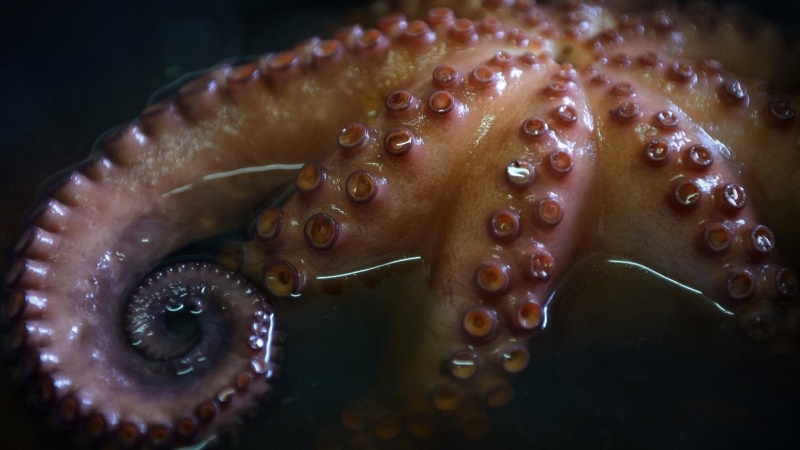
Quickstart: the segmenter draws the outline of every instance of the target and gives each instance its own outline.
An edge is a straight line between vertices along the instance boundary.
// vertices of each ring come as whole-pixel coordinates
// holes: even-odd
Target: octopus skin
[[[200,442],[239,427],[241,418],[273,392],[283,356],[280,305],[324,294],[345,295],[370,267],[425,266],[427,289],[418,309],[402,312],[417,322],[416,347],[409,348],[391,379],[398,411],[383,423],[364,422],[374,406],[360,404],[342,414],[345,429],[367,429],[384,441],[428,437],[448,415],[465,422],[509,401],[510,379],[529,365],[531,340],[545,324],[554,291],[576,263],[593,254],[606,253],[637,262],[705,294],[740,323],[744,336],[791,346],[797,341],[797,266],[800,177],[796,83],[784,66],[797,63],[797,49],[768,33],[755,39],[737,38],[702,11],[619,14],[611,7],[570,2],[538,7],[528,2],[463,2],[429,10],[420,21],[393,14],[382,18],[376,29],[347,28],[329,40],[313,39],[240,65],[222,65],[180,87],[176,94],[151,104],[135,121],[106,136],[94,156],[54,185],[18,241],[6,279],[5,313],[12,325],[8,340],[23,378],[57,421],[94,446],[167,447]],[[249,226],[249,240],[227,242],[213,262],[172,262],[175,251]],[[161,318],[165,308],[193,309],[203,333],[189,343],[174,339]],[[788,62],[763,52],[760,39],[786,47]],[[720,43],[734,38],[738,53],[717,53]],[[204,337],[214,336],[230,347],[217,348]],[[107,322],[125,323],[122,330],[107,328]]]

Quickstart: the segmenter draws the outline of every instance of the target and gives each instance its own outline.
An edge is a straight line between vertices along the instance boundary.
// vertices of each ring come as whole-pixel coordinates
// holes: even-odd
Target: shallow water
[[[513,380],[514,398],[507,406],[489,411],[489,430],[483,441],[465,441],[457,424],[447,430],[444,447],[507,449],[544,448],[737,448],[800,444],[794,429],[800,416],[800,359],[796,341],[758,343],[749,339],[711,303],[636,268],[604,262],[608,255],[588,261],[574,270],[551,305],[548,329],[531,341],[531,366]],[[86,156],[94,138],[109,127],[136,116],[151,92],[183,72],[207,67],[228,56],[281,48],[308,35],[308,28],[325,29],[330,13],[316,9],[314,19],[301,19],[292,8],[246,23],[247,1],[220,10],[193,3],[139,2],[127,12],[86,1],[84,11],[42,10],[9,3],[1,17],[19,20],[17,26],[0,26],[13,46],[0,85],[13,87],[5,98],[13,108],[0,123],[0,192],[2,267],[23,209],[31,204],[36,186],[48,175]],[[382,286],[330,299],[315,298],[298,305],[279,305],[288,337],[282,377],[276,394],[233,445],[240,448],[308,448],[320,438],[316,430],[338,426],[341,409],[361,397],[390,390],[383,384],[408,355],[386,348],[400,348],[414,336],[414,323],[395,323],[392,314],[402,302],[406,309],[425,298],[424,293],[408,301],[379,294]],[[63,442],[46,438],[34,413],[24,408],[22,397],[10,389],[8,364],[0,364],[0,433],[7,448],[59,448]],[[274,41],[279,24],[297,34]],[[388,282],[403,283],[400,275]]]
[[[703,296],[696,295],[631,265],[613,263],[603,254],[584,261],[571,274],[550,306],[548,327],[530,341],[531,365],[513,380],[514,398],[509,404],[489,411],[486,436],[474,441],[464,439],[458,415],[444,422],[443,448],[525,449],[530,448],[702,448],[744,448],[745,444],[800,442],[791,427],[800,416],[800,388],[795,384],[800,371],[796,340],[780,342],[756,342],[744,336],[732,318]],[[394,376],[405,358],[384,351],[395,336],[414,336],[414,305],[399,307],[397,303],[427,299],[424,292],[404,291],[404,295],[374,295],[384,290],[382,285],[374,289],[362,289],[352,297],[320,298],[283,312],[289,332],[283,378],[275,400],[240,438],[244,448],[253,448],[266,434],[277,448],[293,448],[298,431],[338,425],[341,408],[378,388],[384,395],[403,383]],[[388,280],[390,292],[399,292],[392,284],[403,285],[408,274]],[[309,448],[319,436],[311,433],[299,448]],[[403,323],[393,316],[399,309],[411,312]],[[405,354],[414,354],[412,338]],[[417,282],[425,278],[418,273],[411,275]]]
[[[530,341],[531,365],[512,381],[514,396],[508,405],[488,411],[488,422],[471,423],[489,428],[481,440],[465,440],[458,414],[440,420],[436,441],[448,448],[526,449],[531,448],[744,448],[751,445],[800,443],[792,425],[800,418],[800,363],[796,340],[757,342],[745,337],[731,317],[721,312],[712,302],[633,266],[609,262],[604,255],[585,260],[570,275],[550,305],[548,327]],[[423,268],[385,278],[377,287],[352,286],[340,296],[305,298],[277,303],[282,329],[287,332],[286,357],[278,389],[271,400],[232,445],[236,448],[255,449],[269,441],[271,449],[312,448],[328,435],[345,441],[356,434],[342,430],[339,419],[343,409],[358,399],[394,396],[403,385],[403,365],[415,354],[415,337],[421,324],[413,322],[426,297]],[[12,415],[4,401],[4,424],[25,417]],[[15,428],[14,437],[26,439],[27,444],[39,441]]]

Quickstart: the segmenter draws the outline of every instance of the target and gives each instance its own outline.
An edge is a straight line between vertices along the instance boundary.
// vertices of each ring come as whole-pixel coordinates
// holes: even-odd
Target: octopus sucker
[[[323,322],[335,308],[382,322],[377,374],[371,388],[342,406],[337,423],[318,433],[317,448],[432,448],[492,442],[493,417],[521,400],[514,380],[534,378],[563,318],[576,313],[558,297],[582,282],[574,273],[599,258],[651,272],[692,294],[688,304],[702,313],[687,321],[702,330],[699,318],[719,314],[738,326],[736,339],[756,343],[766,353],[795,358],[800,322],[799,294],[800,128],[798,86],[790,68],[800,66],[800,43],[771,28],[745,24],[737,11],[666,5],[650,12],[629,3],[559,1],[541,5],[527,0],[400,2],[399,12],[378,18],[375,28],[352,26],[327,39],[312,38],[281,51],[218,66],[158,95],[134,120],[103,136],[88,160],[65,172],[48,188],[18,237],[4,278],[7,343],[19,377],[38,406],[81,447],[164,448],[206,444],[237,435],[260,407],[280,392],[282,365],[292,363],[292,330],[314,331],[297,324]],[[603,329],[614,324],[588,323],[586,329]]]

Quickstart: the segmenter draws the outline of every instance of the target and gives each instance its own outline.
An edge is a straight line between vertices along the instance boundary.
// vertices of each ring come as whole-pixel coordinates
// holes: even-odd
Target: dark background
[[[80,2],[0,1],[0,255],[0,268],[4,267],[24,210],[32,204],[36,189],[45,178],[87,156],[96,137],[113,126],[128,121],[139,113],[152,93],[182,75],[211,66],[227,57],[277,51],[312,35],[330,36],[335,29],[357,15],[349,12],[358,1],[262,0],[242,0],[227,2],[204,0],[151,0],[124,2],[85,0]],[[45,445],[18,395],[9,391],[7,363],[0,363],[0,447],[10,449],[41,448]],[[800,29],[800,5],[796,2],[783,2],[743,0],[753,12],[782,24],[795,33]]]

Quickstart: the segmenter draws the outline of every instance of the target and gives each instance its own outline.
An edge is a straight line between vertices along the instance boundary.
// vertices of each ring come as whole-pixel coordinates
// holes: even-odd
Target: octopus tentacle
[[[417,30],[430,30],[432,45],[459,49],[415,84],[387,95],[382,113],[344,127],[335,140],[339,150],[320,162],[306,165],[296,180],[298,192],[283,206],[262,215],[261,228],[246,251],[243,265],[277,297],[301,297],[325,290],[328,280],[350,277],[402,255],[420,257],[429,267],[429,298],[411,316],[424,322],[414,336],[423,343],[391,380],[406,410],[393,410],[393,420],[406,421],[421,417],[433,428],[435,413],[459,415],[464,434],[475,434],[484,406],[501,406],[511,399],[510,376],[524,369],[529,360],[527,342],[546,320],[549,300],[567,270],[580,256],[603,250],[640,262],[708,295],[725,310],[737,314],[744,330],[755,340],[790,334],[798,327],[796,314],[787,313],[787,301],[798,294],[798,276],[780,262],[773,233],[763,217],[791,228],[791,220],[771,220],[775,215],[798,217],[797,202],[787,198],[796,187],[798,127],[791,102],[762,89],[748,79],[739,87],[752,93],[751,103],[737,106],[737,85],[724,89],[730,76],[718,60],[686,58],[647,33],[662,33],[674,27],[667,17],[629,36],[618,18],[606,9],[587,7],[587,37],[554,19],[568,35],[558,45],[544,39],[533,45],[541,51],[529,54],[529,41],[514,33],[513,26],[528,19],[525,11],[496,9],[503,22],[484,21],[475,27],[482,35],[464,38],[471,26],[442,8],[431,12]],[[749,188],[760,177],[778,175],[788,186],[752,201]],[[382,408],[357,406],[345,416],[382,435],[383,424],[351,417],[376,415]],[[722,121],[741,129],[723,131],[709,125],[733,112],[739,120]],[[775,149],[768,159],[750,151],[760,140]],[[619,38],[598,46],[591,37],[615,30]],[[784,227],[782,248],[792,251],[797,243]],[[605,211],[634,211],[647,221]],[[464,49],[494,48],[479,58]],[[411,198],[414,205],[396,208]]]
[[[236,244],[238,269],[278,299],[341,292],[345,281],[401,262],[420,261],[427,270],[424,290],[393,294],[422,297],[406,303],[387,339],[391,345],[412,335],[418,345],[391,355],[404,361],[381,382],[394,386],[394,410],[368,402],[344,411],[343,422],[348,429],[372,428],[376,438],[393,441],[405,429],[414,439],[430,436],[437,428],[455,425],[471,440],[488,430],[486,408],[502,406],[512,399],[511,378],[530,364],[529,341],[546,325],[553,295],[573,264],[599,251],[639,262],[707,296],[723,311],[736,317],[752,339],[785,338],[798,330],[796,257],[800,242],[793,229],[800,207],[793,195],[800,190],[796,97],[785,97],[752,77],[778,75],[781,62],[760,56],[759,45],[780,40],[772,34],[742,44],[742,55],[758,61],[754,70],[734,76],[742,64],[739,53],[709,59],[705,53],[728,34],[726,27],[697,27],[710,17],[662,10],[648,15],[619,15],[609,8],[570,1],[550,8],[502,0],[458,2],[459,15],[447,8],[432,9],[419,21],[398,13],[381,19],[376,29],[347,28],[330,40],[310,39],[289,50],[235,66],[223,65],[181,86],[175,95],[149,105],[137,120],[105,138],[91,160],[68,174],[46,199],[14,251],[18,256],[5,281],[12,293],[5,314],[16,323],[11,347],[22,356],[21,370],[37,384],[41,401],[53,404],[62,423],[78,423],[87,437],[127,447],[172,445],[204,439],[234,425],[253,400],[270,394],[282,351],[271,304],[247,281],[209,264],[187,263],[159,268],[170,255],[189,244],[240,228],[262,206],[246,244]],[[174,380],[191,380],[166,399],[151,400]],[[294,190],[283,204],[268,201],[290,180]],[[137,388],[106,401],[100,394],[135,383]],[[82,374],[82,368],[98,361],[114,371]],[[218,372],[203,362],[210,354],[227,370]],[[185,331],[182,314],[196,317]],[[212,341],[219,336],[229,346],[222,350]],[[772,149],[767,159],[757,150],[764,145]],[[790,78],[780,85],[797,90]]]
[[[34,385],[40,403],[55,405],[59,422],[79,429],[84,438],[101,441],[109,440],[123,447],[190,442],[218,432],[249,407],[248,400],[267,394],[270,381],[263,375],[267,368],[255,369],[242,364],[226,364],[240,373],[221,372],[216,379],[208,379],[207,369],[183,360],[184,368],[159,369],[155,374],[138,366],[153,359],[148,354],[125,351],[130,348],[117,325],[131,289],[166,255],[193,239],[200,239],[225,229],[224,217],[204,217],[194,199],[179,205],[155,176],[150,181],[141,179],[152,175],[142,168],[162,156],[156,148],[137,148],[136,142],[148,147],[148,138],[136,124],[104,144],[104,152],[79,170],[72,172],[33,218],[30,230],[17,246],[17,260],[6,278],[12,293],[6,312],[16,323],[11,347],[23,357],[23,371]],[[264,297],[254,296],[254,288],[226,280],[223,272],[205,270],[200,275],[210,292],[199,297],[220,297],[219,289],[243,306],[240,312],[244,317],[231,317],[225,327],[247,330],[257,314],[268,312]],[[260,359],[247,347],[247,332],[232,339],[237,351],[212,347],[194,356],[215,361],[222,352],[245,362]],[[184,382],[194,377],[178,377],[181,372],[197,370],[196,379],[204,382],[204,390],[166,392],[171,377]],[[185,178],[175,176],[175,169],[181,166],[160,165],[176,182],[194,180],[199,175],[220,171],[207,166]],[[275,359],[277,347],[271,342],[261,358],[263,364]],[[180,236],[176,231],[182,224],[193,221],[194,231]],[[104,370],[85,372],[85,368],[96,364],[109,368],[116,376],[108,376]],[[193,269],[170,276],[178,280],[172,282],[188,283],[186,278]],[[143,120],[141,127],[151,130],[163,125]],[[132,383],[140,388],[121,396],[119,392]],[[220,307],[218,298],[204,300]],[[174,360],[188,357],[179,351]],[[186,399],[181,401],[174,392],[181,392]],[[225,210],[225,202],[212,201]],[[244,378],[254,378],[252,387]]]
[[[225,309],[215,302],[241,303],[241,311],[224,325],[243,330],[231,336],[237,350],[230,355],[245,362],[237,374],[222,373],[197,396],[186,389],[154,406],[153,391],[137,399],[138,387],[127,397],[115,394],[129,385],[166,383],[159,376],[149,379],[125,357],[146,361],[165,350],[157,348],[170,333],[151,324],[146,338],[140,333],[150,324],[143,317],[165,308],[164,301],[129,312],[144,294],[134,294],[136,285],[167,256],[186,245],[235,229],[295,174],[298,164],[326,154],[319,137],[328,135],[359,112],[363,105],[347,101],[361,81],[342,62],[369,67],[385,53],[382,35],[372,40],[353,37],[348,48],[339,40],[306,42],[291,51],[269,55],[236,67],[222,66],[181,86],[177,94],[148,106],[137,120],[104,137],[92,158],[64,176],[30,219],[30,225],[15,248],[16,259],[4,279],[10,296],[5,313],[15,324],[10,346],[22,359],[21,372],[36,385],[40,402],[58,405],[61,422],[78,425],[88,438],[115,441],[120,446],[161,445],[211,437],[247,409],[248,400],[267,394],[281,337],[270,327],[261,336],[253,332],[258,316],[271,311],[265,300],[248,287],[216,269],[189,266],[150,276],[139,289],[146,290],[158,277],[177,278],[169,284],[189,284],[197,288],[242,290],[204,301]],[[186,347],[201,343],[178,342],[169,357],[185,357]],[[84,376],[83,369],[94,364],[107,365],[115,377],[100,369]],[[231,385],[244,397],[235,408],[229,405]],[[122,351],[134,343],[142,345],[140,354]],[[114,326],[127,321],[128,337]],[[264,354],[259,365],[252,353]],[[182,370],[173,366],[172,375],[177,377]],[[394,77],[402,83],[404,74]]]

